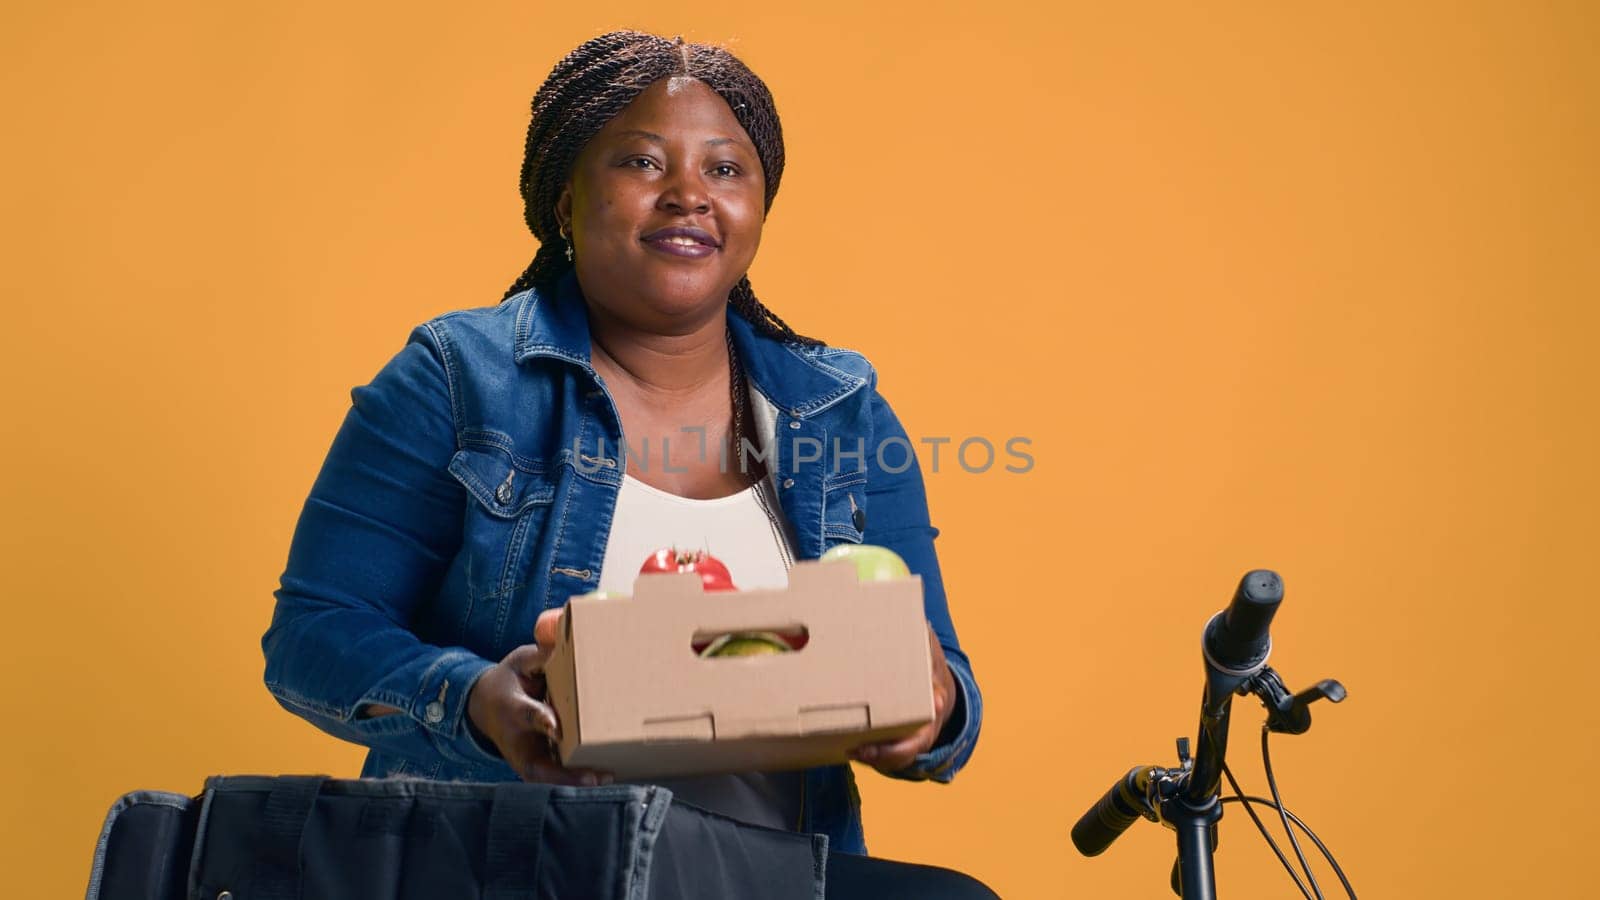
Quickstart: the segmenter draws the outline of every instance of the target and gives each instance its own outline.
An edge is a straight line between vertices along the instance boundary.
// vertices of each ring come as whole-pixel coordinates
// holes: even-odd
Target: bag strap
[[[487,838],[484,900],[537,900],[537,870],[542,848],[544,824],[551,793],[549,785],[503,782],[495,785],[493,790]]]
[[[301,879],[301,848],[305,828],[327,776],[282,776],[277,778],[267,798],[261,821],[261,837],[253,880],[257,897],[261,900],[299,900]]]

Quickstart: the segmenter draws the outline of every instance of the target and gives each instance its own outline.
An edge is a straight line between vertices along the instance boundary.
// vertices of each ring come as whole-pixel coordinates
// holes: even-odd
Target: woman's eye
[[[739,170],[734,165],[724,163],[714,167],[713,172],[726,177],[733,177],[739,175]]]
[[[638,157],[626,161],[623,165],[644,168],[651,167],[655,165],[654,161],[646,157]],[[642,166],[634,166],[640,163],[645,164]]]

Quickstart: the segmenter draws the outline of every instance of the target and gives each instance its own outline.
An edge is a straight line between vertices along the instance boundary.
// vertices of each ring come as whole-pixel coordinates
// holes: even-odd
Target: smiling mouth
[[[718,248],[712,244],[688,236],[675,235],[642,240],[645,245],[663,254],[677,258],[696,259],[708,257],[718,252]]]

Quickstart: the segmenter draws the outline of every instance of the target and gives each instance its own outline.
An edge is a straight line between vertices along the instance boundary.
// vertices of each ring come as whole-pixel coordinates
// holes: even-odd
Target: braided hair
[[[566,258],[554,207],[581,149],[607,123],[656,80],[682,75],[702,81],[724,100],[755,146],[765,177],[764,210],[770,210],[786,161],[780,121],[768,87],[735,56],[722,48],[623,29],[589,39],[558,62],[533,99],[520,180],[526,225],[541,244],[531,263],[506,292],[504,300],[531,287],[547,288],[574,265]],[[729,293],[729,303],[758,330],[776,339],[820,347],[824,341],[798,334],[757,299],[747,275],[742,277]]]

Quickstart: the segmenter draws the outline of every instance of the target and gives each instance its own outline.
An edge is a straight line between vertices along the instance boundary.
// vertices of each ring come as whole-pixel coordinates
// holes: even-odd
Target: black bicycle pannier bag
[[[581,788],[519,783],[482,784],[404,779],[337,780],[319,776],[232,776],[209,778],[200,797],[145,791],[126,794],[110,808],[94,855],[87,900],[544,900],[710,900],[761,897],[789,900],[822,900],[827,838],[747,825],[674,800],[667,788],[629,785]]]

